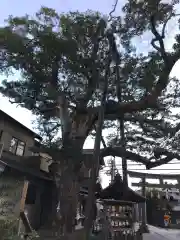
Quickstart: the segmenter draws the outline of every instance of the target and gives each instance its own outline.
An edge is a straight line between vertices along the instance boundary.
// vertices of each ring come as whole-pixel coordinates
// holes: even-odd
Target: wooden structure
[[[20,222],[19,232],[29,233],[33,230],[40,231],[44,233],[44,229],[48,229],[54,231],[57,229],[52,230],[52,226],[54,218],[55,211],[57,211],[56,206],[58,205],[57,198],[56,188],[51,171],[47,172],[47,167],[42,163],[41,159],[41,155],[38,156],[26,157],[20,157],[16,160],[12,160],[6,157],[2,157],[0,160],[1,169],[2,173],[1,172],[0,184],[2,181],[2,177],[6,183],[6,181],[11,181],[12,183],[16,181],[20,181],[21,185],[21,193],[18,198],[18,205],[20,201],[19,216],[21,220]],[[85,204],[88,192],[88,167],[84,170],[85,166],[82,170],[80,194],[79,195],[79,200],[81,221],[83,225],[85,210]],[[89,165],[91,161],[91,155],[92,154],[88,153],[86,159]],[[99,191],[99,186],[96,191]],[[61,224],[59,221],[59,225]]]
[[[104,210],[100,210],[101,214],[100,214],[98,219],[95,220],[93,231],[97,234],[102,234],[104,239],[141,239],[141,235],[139,234],[136,222],[135,209],[140,202],[145,202],[145,198],[139,195],[125,185],[124,184],[119,174],[116,174],[113,182],[106,188],[101,191],[97,196],[100,200]]]
[[[125,185],[124,184],[122,180],[120,175],[118,174],[116,174],[116,175],[113,182],[106,188],[102,190],[98,195],[97,193],[97,197],[101,199],[111,199],[125,201],[131,201],[136,203],[145,202],[145,198],[140,195],[139,194],[135,192],[130,188]]]
[[[41,137],[2,111],[0,109],[0,220],[5,221],[10,219],[9,215],[17,220],[20,217],[24,223],[25,228],[25,232],[31,231],[31,229],[39,231],[43,227],[47,230],[50,225],[55,214],[57,203],[57,195],[55,183],[53,179],[53,161],[60,161],[63,166],[64,152],[60,149],[52,149],[46,147],[41,144]],[[92,166],[92,161],[93,149],[83,149],[82,153],[78,151],[76,157],[81,159],[84,164],[81,167],[78,178],[80,183],[80,187],[86,187],[90,174],[90,170]],[[83,214],[87,194],[81,188],[80,193],[79,201],[83,207],[79,207]],[[101,166],[105,163],[102,157],[100,161]],[[17,215],[14,215],[14,207],[17,211]],[[12,196],[14,192],[15,189],[16,196]],[[21,209],[19,208],[19,204],[21,205]],[[9,205],[11,208],[9,211]],[[27,226],[28,223],[30,227]]]
[[[103,228],[104,236],[109,236],[109,238],[116,239],[135,239],[136,233],[136,231],[134,223],[134,215],[133,217],[134,211],[134,207],[135,203],[131,202],[124,201],[110,200],[104,200],[103,202],[105,215],[107,218],[108,223],[104,226],[107,226]],[[110,229],[109,234],[107,234],[107,229]]]
[[[11,199],[7,198],[7,206],[11,204],[12,212],[16,204],[18,208],[16,215],[18,219],[18,212],[21,220],[21,227],[19,227],[19,232],[21,232],[23,226],[23,232],[26,234],[30,233],[34,230],[38,230],[42,226],[48,223],[50,219],[52,212],[52,197],[54,185],[50,177],[47,177],[47,175],[39,170],[39,176],[36,170],[33,175],[33,169],[29,168],[25,168],[25,166],[18,164],[14,161],[13,166],[9,163],[1,161],[1,164],[5,166],[4,170],[1,174],[0,179],[1,185],[4,181],[5,185],[7,181],[12,183],[7,187],[16,194],[16,187],[15,183],[18,182],[20,186],[20,190],[21,194],[16,197],[15,205],[13,204],[14,200],[13,195]],[[7,217],[8,218],[10,212],[8,210]],[[19,169],[24,167],[23,171]]]
[[[141,240],[142,236],[138,230],[138,226],[136,222],[135,221],[135,215],[134,217],[136,203],[125,201],[121,201],[115,200],[103,199],[101,203],[103,207],[103,210],[101,210],[101,218],[97,219],[99,220],[94,223],[93,229],[93,233],[97,235],[99,235],[100,239],[107,240],[111,239],[114,240],[118,239],[125,240],[127,239],[132,240]]]
[[[128,175],[133,178],[139,178],[142,180],[138,183],[132,183],[132,186],[137,187],[144,187],[145,184],[145,187],[154,188],[180,188],[180,174],[158,174],[146,173],[138,172],[128,171]],[[148,183],[145,181],[149,179],[154,179],[159,180],[159,183],[155,184],[156,183]],[[164,182],[168,180],[175,180],[179,183],[175,184],[168,184]]]
[[[142,194],[145,198],[146,194],[146,187],[150,188],[154,188],[158,189],[158,188],[162,189],[171,188],[176,188],[180,189],[180,175],[176,174],[158,174],[146,173],[138,172],[128,171],[128,175],[133,178],[137,178],[141,179],[139,183],[132,183],[132,186],[137,187],[141,187],[142,191]],[[147,218],[146,213],[146,205],[145,203],[142,207],[142,225],[146,225]],[[155,184],[156,183],[149,183],[145,181],[149,179],[152,179],[159,180],[159,183]],[[169,180],[176,180],[178,183],[174,185],[175,184],[167,184],[166,181]]]

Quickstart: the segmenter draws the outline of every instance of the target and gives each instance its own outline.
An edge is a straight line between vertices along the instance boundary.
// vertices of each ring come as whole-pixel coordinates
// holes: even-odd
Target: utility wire
[[[130,168],[132,169],[128,169],[128,171],[136,170],[140,171],[144,170],[142,171],[180,171],[180,169],[175,168],[173,169],[174,168],[170,169],[144,169],[140,168],[142,169],[138,168],[139,169],[135,168],[134,169]],[[106,172],[108,170],[99,170],[102,172]],[[122,168],[117,168],[117,170],[122,170]]]
[[[136,163],[133,163],[135,164],[131,163],[126,165],[131,166],[144,166],[145,168],[144,164],[138,163],[140,164]],[[179,162],[168,163],[165,165],[169,165],[170,164],[171,165],[176,164],[180,164],[180,160]],[[122,164],[116,164],[116,166],[122,166]],[[109,166],[105,166],[103,167],[107,167]]]

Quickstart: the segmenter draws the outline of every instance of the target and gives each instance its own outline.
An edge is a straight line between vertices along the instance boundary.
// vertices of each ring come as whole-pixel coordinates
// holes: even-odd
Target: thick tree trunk
[[[92,210],[95,203],[95,187],[99,172],[99,167],[100,147],[102,135],[102,131],[104,122],[104,117],[106,101],[106,98],[108,86],[109,67],[111,62],[111,58],[109,54],[106,68],[105,79],[103,92],[101,98],[101,104],[99,110],[97,124],[96,135],[94,147],[94,152],[92,161],[91,176],[89,184],[88,193],[88,197],[86,210],[85,233],[85,238],[87,239],[89,238],[93,222],[93,212]]]
[[[127,160],[125,156],[122,156],[122,166],[123,180],[124,186],[128,187],[126,186],[128,186],[128,181],[127,166]],[[124,130],[124,121],[122,117],[120,120],[120,129],[121,141],[121,145],[123,149],[124,152],[126,149],[125,135]]]
[[[66,233],[72,233],[74,230],[76,213],[77,209],[77,204],[78,186],[78,182],[75,180],[71,181],[70,178],[72,177],[69,177],[69,180],[64,183],[66,184],[63,184],[63,190],[61,193],[61,198],[60,196],[62,211],[62,216],[64,220],[65,230]]]
[[[57,203],[59,206],[59,213],[57,213],[57,219],[63,231],[64,235],[69,235],[74,231],[76,214],[77,214],[77,209],[78,197],[80,188],[79,179],[79,174],[81,166],[82,154],[81,152],[84,141],[80,141],[76,140],[75,144],[69,141],[72,144],[66,144],[62,151],[63,151],[63,156],[56,165],[54,169],[54,174],[56,186],[57,196]]]
[[[60,175],[60,177],[56,177],[56,184],[58,200],[58,204],[60,209],[59,213],[57,213],[57,218],[60,225],[61,223],[61,229],[63,230],[63,234],[66,235],[72,233],[74,230],[76,213],[77,209],[78,196],[79,192],[79,185],[77,176],[76,176],[72,170],[67,167],[68,168],[64,169],[61,168],[59,172],[56,173]]]
[[[77,210],[77,206],[79,191],[79,176],[80,170],[82,166],[83,158],[82,151],[85,140],[91,130],[96,118],[96,115],[91,113],[84,115],[77,111],[71,116],[66,113],[67,109],[64,103],[65,99],[59,99],[60,118],[63,119],[62,137],[63,141],[63,147],[61,148],[65,159],[59,159],[60,162],[56,165],[58,165],[55,171],[55,180],[57,188],[58,194],[58,200],[60,203],[61,214],[62,220],[64,224],[64,229],[65,233],[70,233],[74,230],[74,226]]]

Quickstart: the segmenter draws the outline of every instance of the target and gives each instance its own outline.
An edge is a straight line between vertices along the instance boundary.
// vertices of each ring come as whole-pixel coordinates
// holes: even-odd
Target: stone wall
[[[19,209],[20,201],[24,184],[24,180],[22,177],[16,178],[8,175],[11,175],[5,172],[4,173],[0,173],[0,236],[3,237],[7,237],[7,235],[12,235],[10,236],[17,234],[18,229]]]
[[[0,219],[4,220],[14,218],[18,218],[19,214],[19,205],[21,197],[24,184],[24,180],[23,177],[15,178],[9,173],[9,174],[5,172],[0,174]]]

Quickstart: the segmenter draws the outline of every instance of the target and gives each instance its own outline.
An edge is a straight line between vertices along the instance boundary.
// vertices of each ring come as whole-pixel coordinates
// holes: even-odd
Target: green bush
[[[19,220],[17,219],[0,219],[0,235],[2,240],[7,240],[5,239],[9,240],[13,238],[10,237],[17,235],[18,228],[18,224]]]
[[[10,219],[8,220],[0,219],[0,232],[1,240],[21,240],[20,236],[18,236],[18,231],[19,219]],[[34,231],[30,234],[29,235],[29,240],[31,239],[32,240],[37,239],[38,237],[37,233]]]

